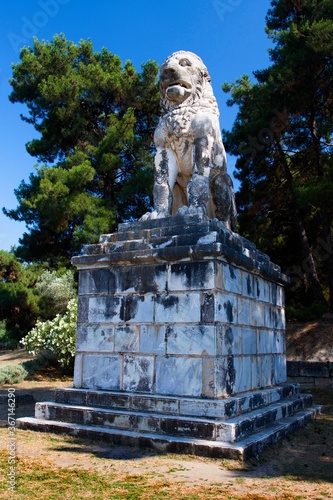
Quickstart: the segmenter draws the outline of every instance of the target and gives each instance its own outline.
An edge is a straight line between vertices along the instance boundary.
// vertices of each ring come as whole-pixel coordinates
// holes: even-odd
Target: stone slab
[[[304,426],[320,412],[320,407],[313,406],[281,421],[272,424],[268,427],[236,443],[215,442],[207,440],[185,437],[164,436],[150,433],[141,433],[134,431],[121,430],[67,423],[56,421],[50,421],[27,417],[17,419],[17,428],[44,432],[71,435],[79,438],[100,440],[113,445],[121,445],[152,448],[161,453],[182,453],[215,458],[224,458],[245,460],[253,456],[258,456],[267,447],[280,441],[285,437]]]

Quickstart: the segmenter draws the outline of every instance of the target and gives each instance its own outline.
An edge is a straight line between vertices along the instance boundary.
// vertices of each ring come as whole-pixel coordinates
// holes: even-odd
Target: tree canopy
[[[38,294],[34,288],[39,272],[34,266],[23,266],[12,253],[0,250],[0,321],[5,321],[6,329],[8,336],[12,339],[18,340],[33,327],[37,319],[39,310],[38,303]]]
[[[271,65],[267,69],[255,72],[255,83],[246,74],[233,83],[224,83],[223,90],[231,94],[228,105],[238,105],[239,109],[232,131],[225,133],[227,150],[238,157],[236,164],[236,177],[242,182],[237,198],[240,215],[239,219],[240,231],[255,242],[275,260],[282,265],[284,271],[291,276],[293,297],[307,305],[316,302],[333,309],[333,258],[331,233],[333,212],[333,5],[330,0],[272,0],[266,19],[267,25],[266,30],[274,45],[270,52]]]
[[[51,42],[39,41],[35,38],[33,47],[22,48],[19,64],[13,65],[13,71],[11,101],[26,104],[28,115],[21,115],[23,120],[33,125],[39,136],[31,140],[26,146],[28,152],[37,159],[36,172],[30,175],[29,182],[23,181],[15,191],[18,202],[17,209],[3,209],[5,214],[13,219],[25,222],[27,228],[16,250],[16,255],[26,261],[48,262],[53,267],[68,265],[71,256],[79,252],[83,243],[96,242],[100,234],[111,232],[118,222],[140,217],[150,207],[153,177],[152,155],[153,147],[152,136],[157,121],[159,106],[159,95],[156,81],[158,69],[156,62],[150,61],[143,64],[141,73],[137,72],[129,60],[123,65],[120,58],[105,49],[95,53],[91,41],[82,41],[77,45],[67,40],[64,35],[56,35]]]

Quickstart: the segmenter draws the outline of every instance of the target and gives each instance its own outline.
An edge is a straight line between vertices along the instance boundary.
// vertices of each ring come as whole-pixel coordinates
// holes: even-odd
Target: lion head
[[[162,115],[185,106],[190,108],[205,107],[209,108],[210,112],[213,112],[218,115],[218,109],[211,85],[211,80],[207,69],[200,57],[189,51],[178,51],[169,56],[160,68],[160,84],[161,107]]]

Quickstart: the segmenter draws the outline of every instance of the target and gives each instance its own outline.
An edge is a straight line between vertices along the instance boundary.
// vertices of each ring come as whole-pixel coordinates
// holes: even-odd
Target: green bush
[[[68,302],[67,311],[64,315],[59,314],[52,320],[43,321],[38,321],[35,327],[23,338],[21,342],[26,349],[32,354],[39,354],[46,350],[51,352],[54,355],[61,367],[67,371],[72,369],[74,360],[75,350],[76,327],[77,313],[77,299],[73,299]]]
[[[7,384],[11,384],[18,383],[22,381],[27,377],[29,373],[28,372],[21,364],[16,364],[18,365],[10,365],[0,368],[0,385]]]
[[[35,287],[40,297],[39,303],[40,313],[40,317],[39,319],[44,321],[53,319],[58,314],[65,314],[67,306],[70,300],[76,297],[77,293],[75,283],[74,274],[72,270],[67,270],[60,275],[55,271],[50,271],[46,270],[37,280]]]

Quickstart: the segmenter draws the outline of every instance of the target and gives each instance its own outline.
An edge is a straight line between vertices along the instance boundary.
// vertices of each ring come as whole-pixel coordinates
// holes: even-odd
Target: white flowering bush
[[[28,352],[35,355],[39,354],[45,350],[48,350],[52,352],[62,368],[67,369],[72,366],[75,353],[75,347],[77,312],[77,299],[71,299],[67,306],[67,310],[65,314],[58,314],[54,319],[45,321],[37,321],[36,326],[20,341]]]

